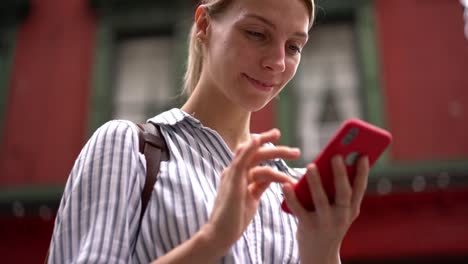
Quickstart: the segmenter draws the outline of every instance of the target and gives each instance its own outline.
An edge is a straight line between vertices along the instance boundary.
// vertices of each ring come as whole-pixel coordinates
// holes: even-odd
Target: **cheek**
[[[244,60],[251,58],[252,54],[251,49],[247,48],[246,43],[241,39],[237,39],[233,38],[225,44],[225,48],[224,52],[225,56],[229,56],[229,59],[239,64]]]
[[[301,59],[296,58],[292,58],[289,60],[287,60],[286,71],[285,73],[287,77],[287,81],[291,80],[294,76],[296,73],[300,60]]]
[[[218,40],[214,42],[216,43],[214,48],[215,50],[214,52],[220,63],[225,64],[232,64],[232,62],[238,59],[238,58],[243,55],[240,53],[241,49],[239,49],[239,44],[235,42],[236,41],[231,38],[230,38],[229,34],[220,34]]]
[[[274,96],[277,96],[281,91],[287,84],[295,75],[299,64],[299,60],[296,59],[286,60],[286,69],[283,76],[284,76],[284,82],[279,90],[276,92]]]

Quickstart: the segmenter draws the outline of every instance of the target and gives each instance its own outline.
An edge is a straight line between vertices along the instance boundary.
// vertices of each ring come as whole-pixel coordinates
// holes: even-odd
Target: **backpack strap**
[[[141,226],[142,219],[145,212],[158,176],[161,161],[165,161],[169,160],[169,152],[165,141],[160,131],[159,125],[149,123],[144,124],[136,124],[139,129],[138,133],[139,139],[139,151],[145,155],[146,163],[146,177],[141,196],[141,210],[139,222],[139,226]],[[139,234],[139,227],[138,232]]]

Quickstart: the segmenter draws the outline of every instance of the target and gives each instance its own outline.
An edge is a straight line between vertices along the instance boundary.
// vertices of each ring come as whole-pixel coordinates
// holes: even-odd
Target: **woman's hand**
[[[270,183],[275,182],[283,183],[290,181],[290,177],[267,166],[259,166],[259,163],[276,158],[291,159],[297,158],[300,154],[298,149],[283,146],[271,147],[265,147],[264,144],[270,142],[276,142],[280,136],[279,130],[274,129],[254,137],[247,142],[241,145],[235,152],[234,158],[230,166],[223,171],[212,213],[211,214],[207,224],[201,229],[206,231],[216,244],[227,251],[240,237],[252,219],[257,209],[262,194],[269,187]]]
[[[315,211],[308,211],[300,204],[290,183],[284,183],[283,189],[288,207],[298,218],[298,223],[297,238],[299,245],[299,250],[302,263],[339,263],[339,252],[342,240],[353,221],[358,217],[362,200],[366,189],[369,170],[369,162],[367,157],[362,157],[358,160],[356,176],[352,186],[349,181],[344,162],[341,156],[335,156],[332,160],[332,165],[334,177],[335,191],[335,202],[331,205],[323,188],[317,168],[311,163],[307,168],[307,179],[309,187],[311,191],[315,207]]]

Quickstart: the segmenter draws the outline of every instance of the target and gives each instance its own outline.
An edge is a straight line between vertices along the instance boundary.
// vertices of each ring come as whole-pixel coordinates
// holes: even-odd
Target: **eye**
[[[297,54],[301,53],[302,50],[300,46],[293,44],[289,44],[288,46],[288,50],[293,54]]]
[[[251,37],[256,39],[261,40],[265,39],[265,34],[262,33],[257,31],[246,30],[246,33]]]

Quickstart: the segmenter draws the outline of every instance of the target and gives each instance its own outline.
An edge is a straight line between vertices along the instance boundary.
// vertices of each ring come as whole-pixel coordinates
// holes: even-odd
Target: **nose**
[[[274,45],[267,51],[264,57],[262,62],[262,66],[267,69],[274,72],[284,72],[285,70],[286,65],[285,61],[286,57],[284,45]]]

